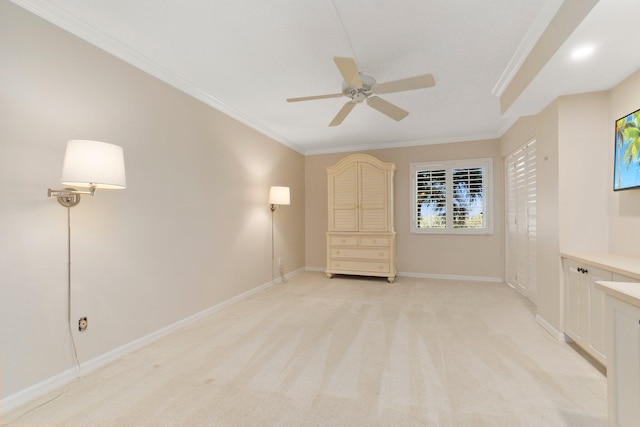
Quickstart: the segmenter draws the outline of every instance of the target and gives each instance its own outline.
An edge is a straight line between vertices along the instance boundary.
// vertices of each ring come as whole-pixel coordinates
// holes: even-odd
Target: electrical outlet
[[[78,324],[78,329],[80,332],[84,332],[88,327],[88,321],[87,317],[83,317],[79,319]]]
[[[278,266],[282,266],[283,265],[282,261],[282,257],[278,257]]]

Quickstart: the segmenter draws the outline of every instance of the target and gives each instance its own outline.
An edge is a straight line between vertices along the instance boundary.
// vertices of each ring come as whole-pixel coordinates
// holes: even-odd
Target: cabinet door
[[[376,231],[387,231],[388,216],[388,175],[385,170],[381,170],[369,164],[363,163],[359,163],[359,174],[360,196],[359,205],[360,209],[359,216],[359,231],[367,232]]]
[[[337,174],[329,175],[328,183],[329,201],[329,217],[331,222],[329,225],[330,231],[358,231],[358,215],[357,210],[358,196],[358,187],[357,183],[358,175],[358,168],[357,163],[354,163]]]
[[[589,295],[588,342],[589,348],[594,356],[602,362],[606,362],[606,343],[605,330],[606,318],[605,293],[596,287],[595,281],[611,281],[613,277],[611,272],[584,265],[584,267],[588,272],[589,281],[588,285]]]
[[[582,273],[582,266],[570,260],[565,260],[564,268],[565,270],[565,331],[573,340],[582,345],[586,345],[587,311],[587,286],[588,279],[586,274]]]
[[[611,335],[608,346],[610,358],[608,372],[609,425],[624,426],[637,426],[640,419],[640,362],[640,309],[615,299],[609,296],[610,317],[608,331]]]

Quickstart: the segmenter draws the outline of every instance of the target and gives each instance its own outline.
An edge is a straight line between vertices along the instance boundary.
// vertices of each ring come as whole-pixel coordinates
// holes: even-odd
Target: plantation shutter
[[[505,212],[505,228],[506,226],[505,251],[506,256],[505,263],[505,281],[515,287],[517,272],[517,257],[512,255],[517,253],[517,225],[516,202],[517,202],[515,180],[515,171],[516,157],[512,155],[505,160],[505,185],[506,189],[505,194],[506,201]]]
[[[527,147],[527,156],[526,160],[527,166],[527,184],[526,188],[527,194],[527,216],[528,250],[529,265],[528,272],[528,291],[529,297],[532,301],[536,302],[537,290],[536,267],[537,263],[536,256],[537,234],[537,202],[536,198],[537,188],[537,180],[536,145],[534,139]]]
[[[506,257],[505,262],[506,278],[507,282],[534,301],[537,293],[536,284],[536,150],[535,139],[523,147],[507,157],[505,161],[506,201],[505,207],[506,231]]]
[[[447,203],[446,174],[446,169],[436,169],[434,170],[421,170],[417,171],[416,182],[417,202],[415,206],[417,222],[416,226],[419,228],[446,228]]]
[[[484,214],[484,190],[485,186],[484,179],[485,174],[483,168],[478,167],[474,168],[461,168],[453,169],[453,224],[454,228],[484,228],[484,215],[480,215],[478,220],[474,220],[469,218],[471,210],[473,209],[474,201],[481,200],[477,203],[483,207],[479,210]],[[479,199],[475,199],[477,195],[481,195]]]

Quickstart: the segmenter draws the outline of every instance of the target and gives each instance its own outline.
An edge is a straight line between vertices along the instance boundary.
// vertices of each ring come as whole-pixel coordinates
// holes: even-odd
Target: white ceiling
[[[13,0],[14,2],[232,116],[280,142],[306,154],[493,138],[499,137],[521,115],[535,114],[559,95],[609,89],[640,67],[636,17],[640,15],[640,0],[601,0],[506,112],[501,114],[500,96],[564,0],[135,0]],[[409,116],[398,123],[364,104],[359,104],[339,127],[327,127],[347,98],[335,98],[287,104],[286,98],[341,92],[342,78],[331,58],[335,56],[355,57],[362,73],[373,76],[379,83],[428,73],[436,78],[436,87],[380,96],[410,112]],[[594,55],[581,61],[569,60],[571,50],[586,43],[596,46]]]

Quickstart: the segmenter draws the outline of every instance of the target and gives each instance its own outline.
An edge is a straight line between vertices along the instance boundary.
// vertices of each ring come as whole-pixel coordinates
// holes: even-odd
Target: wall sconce
[[[57,197],[59,203],[67,208],[67,268],[68,326],[79,375],[80,371],[80,364],[73,332],[71,313],[72,302],[71,297],[71,227],[70,208],[79,204],[82,193],[94,196],[96,189],[126,189],[126,181],[124,164],[123,149],[119,146],[102,142],[85,140],[72,140],[67,142],[62,171],[62,184],[82,188],[86,186],[87,190],[79,190],[70,187],[59,190],[48,189],[48,197]],[[82,317],[77,324],[80,332],[84,331],[88,325],[86,317]]]
[[[289,187],[277,186],[271,186],[269,194],[269,202],[272,213],[277,207],[277,205],[290,205],[290,191]]]
[[[62,173],[62,184],[73,187],[58,190],[48,189],[48,197],[57,197],[59,203],[66,207],[76,206],[80,201],[80,195],[85,194],[94,196],[96,189],[126,189],[126,181],[124,164],[123,149],[119,146],[102,142],[85,140],[72,140],[67,143]],[[78,190],[74,187],[86,187],[86,190]]]
[[[269,201],[271,213],[271,219],[272,261],[272,280],[275,280],[274,277],[275,253],[274,248],[274,212],[278,205],[290,205],[290,191],[289,187],[277,186],[270,186]],[[284,276],[284,268],[280,257],[279,260],[279,265],[280,279],[278,283],[286,283],[286,279]]]

